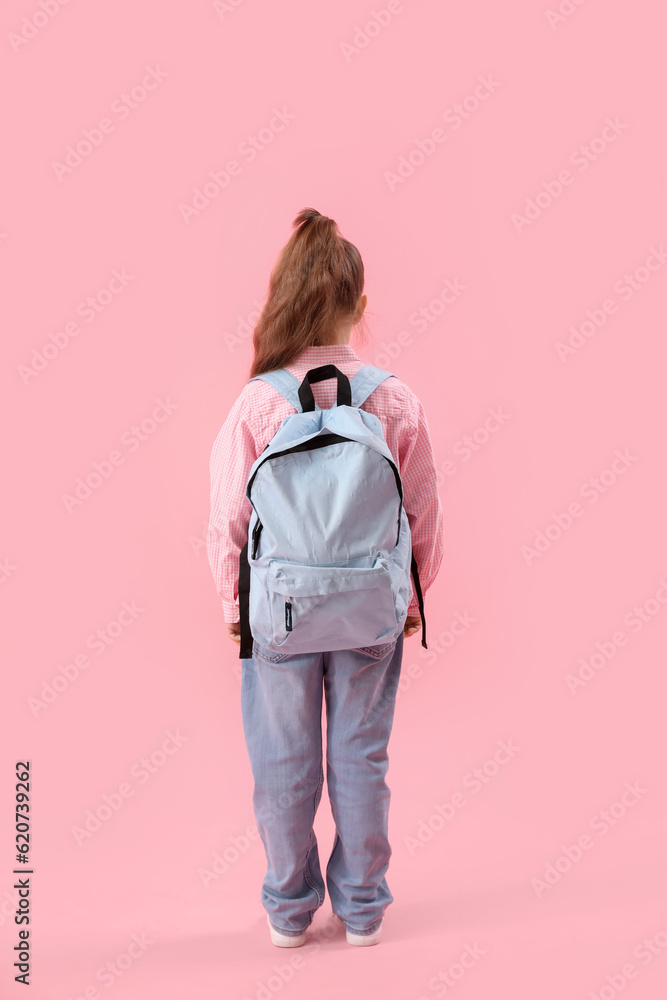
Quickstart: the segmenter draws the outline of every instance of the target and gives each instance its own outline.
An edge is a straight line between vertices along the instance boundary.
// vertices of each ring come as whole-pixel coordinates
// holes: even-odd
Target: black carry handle
[[[315,403],[311,387],[311,383],[317,382],[336,377],[338,382],[337,395],[337,405],[351,405],[351,387],[348,377],[332,364],[328,364],[308,371],[305,376],[298,390],[299,398],[303,412],[315,411]]]

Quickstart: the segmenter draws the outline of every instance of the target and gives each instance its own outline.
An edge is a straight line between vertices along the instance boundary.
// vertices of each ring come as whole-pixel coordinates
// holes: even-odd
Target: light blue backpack
[[[302,383],[285,368],[255,376],[273,385],[298,411],[287,416],[250,470],[246,492],[253,509],[239,567],[240,658],[252,657],[253,639],[273,652],[299,653],[358,648],[393,641],[402,630],[407,614],[411,571],[422,620],[422,645],[426,647],[423,600],[398,468],[386,442],[379,417],[358,407],[381,382],[394,374],[366,364],[351,380],[331,363],[308,371]],[[336,377],[338,382],[337,404],[330,409],[320,409],[315,403],[310,383]]]

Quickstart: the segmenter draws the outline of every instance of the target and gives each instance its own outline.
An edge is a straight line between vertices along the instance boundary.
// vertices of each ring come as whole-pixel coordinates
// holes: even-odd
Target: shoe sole
[[[370,946],[377,945],[380,940],[382,928],[382,922],[378,929],[369,935],[364,935],[356,934],[346,929],[346,937],[348,944],[356,946]],[[344,927],[344,923],[338,915],[334,914],[340,925]]]
[[[297,936],[284,935],[275,929],[271,923],[269,915],[267,913],[267,921],[270,931],[271,943],[276,946],[286,948],[302,946],[305,942],[306,937],[305,932]]]

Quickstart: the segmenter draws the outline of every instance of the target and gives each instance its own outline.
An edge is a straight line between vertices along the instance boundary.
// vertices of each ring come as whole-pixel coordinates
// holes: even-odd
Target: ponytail
[[[308,347],[329,343],[331,335],[341,317],[353,313],[364,290],[364,269],[362,259],[356,247],[340,235],[336,222],[311,208],[306,208],[299,213],[293,223],[294,232],[282,250],[271,274],[267,300],[253,333],[254,357],[249,377],[287,366]]]

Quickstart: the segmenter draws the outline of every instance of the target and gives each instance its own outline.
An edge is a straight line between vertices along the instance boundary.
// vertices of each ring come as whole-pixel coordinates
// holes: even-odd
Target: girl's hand
[[[225,625],[229,638],[236,643],[240,645],[240,621],[233,623],[225,622]]]
[[[421,616],[417,615],[418,616],[407,616],[404,626],[404,636],[407,637],[411,636],[421,630],[422,625]]]

